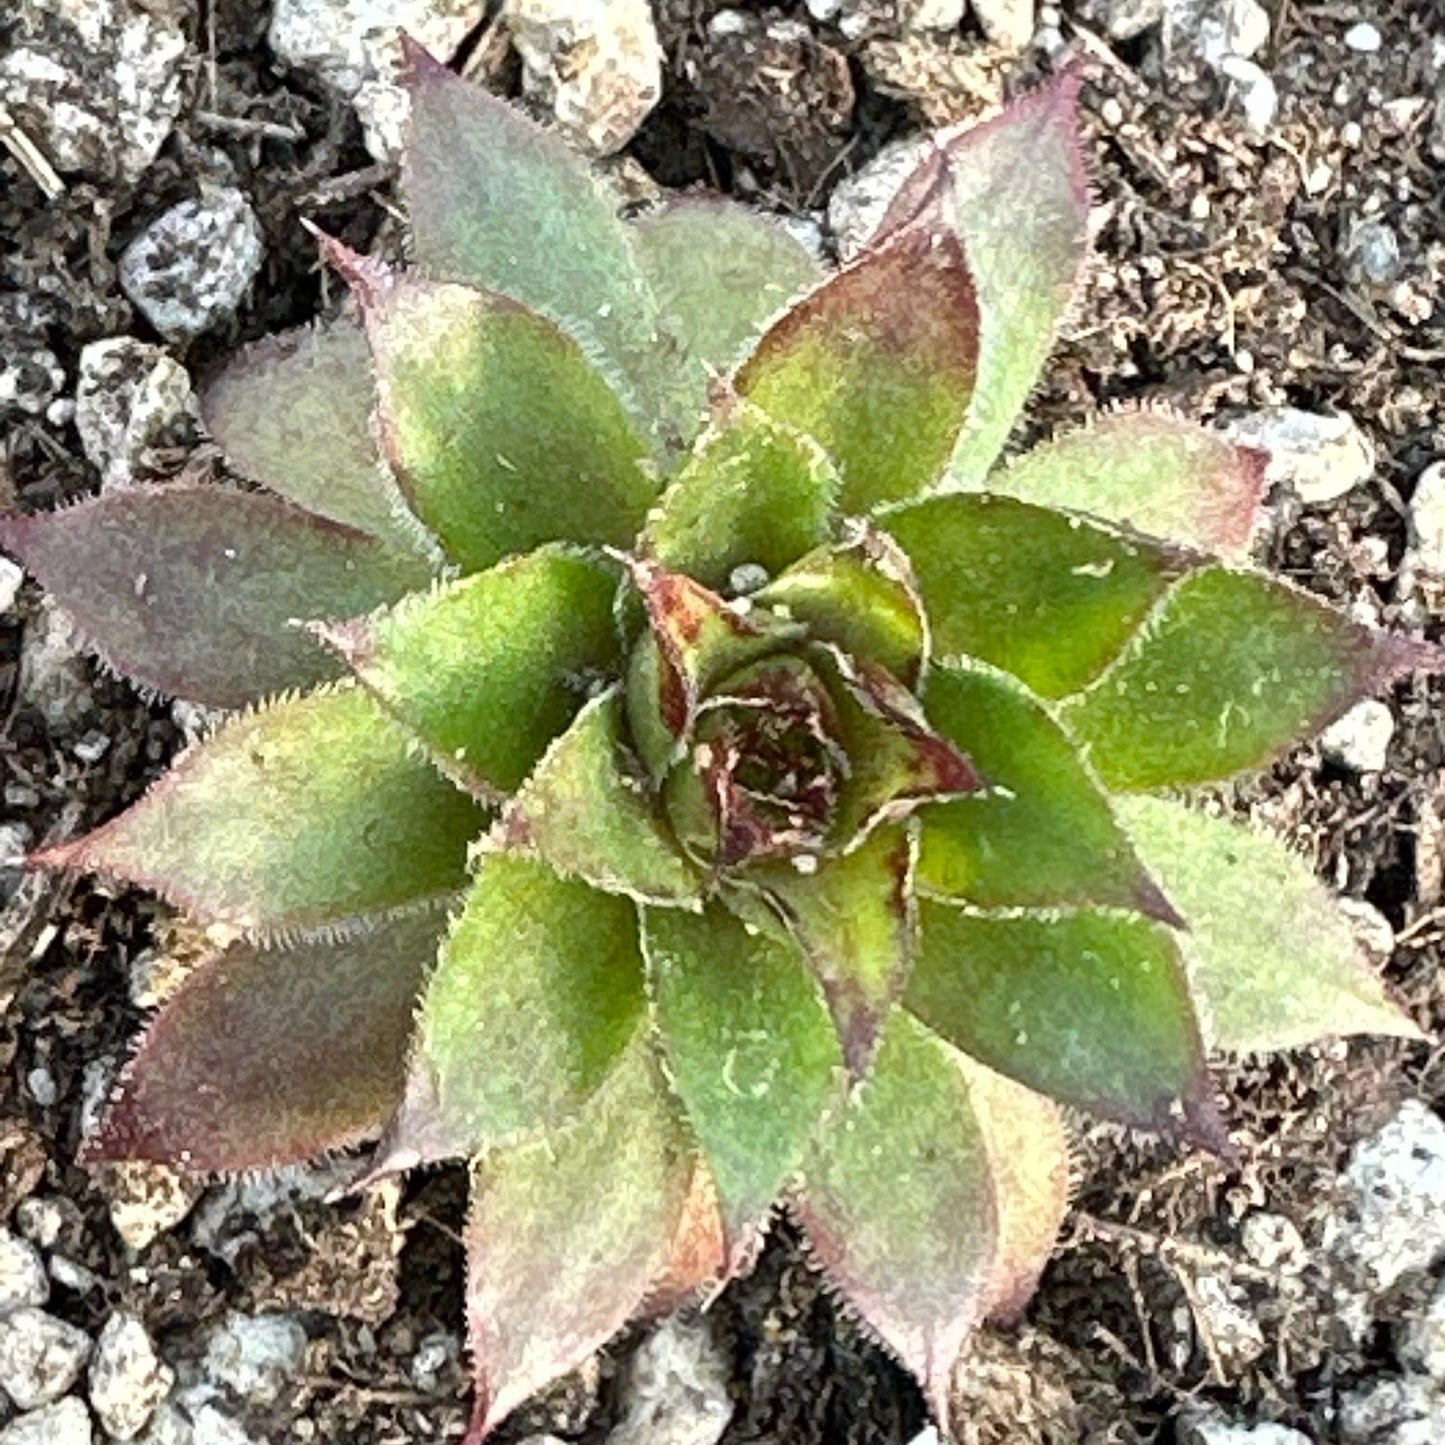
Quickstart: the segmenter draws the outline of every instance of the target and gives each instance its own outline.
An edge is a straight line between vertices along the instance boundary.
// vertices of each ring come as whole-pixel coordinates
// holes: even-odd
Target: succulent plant
[[[911,1371],[946,1421],[951,1370],[979,1322],[1020,1312],[1057,1238],[1070,1187],[1062,1104],[1209,1148],[1227,1146],[1205,1054],[1287,1047],[1339,1032],[1417,1033],[1361,959],[1343,914],[1282,842],[1183,800],[1179,791],[1260,767],[1405,671],[1440,664],[1428,644],[1376,632],[1248,565],[1265,459],[1193,423],[1155,411],[1113,413],[1000,464],[1085,262],[1087,199],[1069,72],[979,126],[933,136],[867,247],[830,275],[772,219],[717,199],[682,198],[631,220],[557,140],[412,48],[413,133],[402,170],[416,265],[400,270],[321,239],[360,312],[247,349],[208,391],[207,422],[244,484],[120,488],[49,515],[10,515],[0,534],[107,663],[147,688],[233,712],[125,813],[34,860],[150,888],[208,927],[216,945],[149,1025],[85,1157],[169,1159],[202,1171],[250,1170],[374,1140],[367,1177],[447,1158],[471,1162],[468,1316],[476,1389],[473,1440],[636,1317],[717,1288],[749,1264],[776,1208],[793,1214],[830,1286]]]

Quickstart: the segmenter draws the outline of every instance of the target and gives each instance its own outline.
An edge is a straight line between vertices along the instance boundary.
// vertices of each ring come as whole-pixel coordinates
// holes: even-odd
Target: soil
[[[1166,58],[1157,26],[1130,42],[1107,43],[1104,0],[1059,4],[1064,42],[1088,61],[1085,103],[1099,209],[1098,262],[1025,428],[1039,434],[1110,403],[1163,400],[1202,418],[1277,402],[1354,414],[1379,449],[1375,477],[1329,506],[1278,497],[1261,551],[1276,569],[1323,595],[1397,621],[1409,494],[1424,465],[1445,452],[1445,308],[1440,307],[1445,174],[1425,142],[1445,23],[1431,0],[1277,0],[1264,65],[1280,85],[1282,113],[1266,139],[1254,135],[1216,77],[1181,48]],[[988,1335],[960,1383],[961,1439],[1024,1445],[1170,1443],[1187,1406],[1211,1402],[1332,1440],[1338,1394],[1390,1360],[1390,1327],[1420,1302],[1405,1288],[1361,1347],[1330,1325],[1327,1271],[1317,1265],[1334,1183],[1351,1145],[1408,1095],[1445,1106],[1444,1053],[1425,1046],[1364,1040],[1218,1071],[1241,1161],[1234,1166],[1080,1121],[1074,1213],[1041,1289],[1018,1329]],[[335,1205],[304,1198],[258,1219],[234,1203],[210,1249],[198,1242],[197,1216],[129,1253],[110,1222],[116,1177],[93,1178],[73,1163],[92,1066],[121,1057],[140,1020],[127,988],[131,964],[168,922],[146,897],[8,872],[0,896],[0,1223],[31,1196],[58,1201],[64,1220],[59,1248],[91,1273],[56,1291],[50,1308],[93,1333],[118,1304],[140,1313],[169,1359],[196,1355],[208,1326],[229,1308],[302,1310],[311,1342],[298,1392],[245,1421],[255,1439],[385,1443],[454,1438],[464,1421],[464,1377],[453,1365],[425,1390],[408,1373],[418,1342],[461,1321],[461,1173],[434,1172],[392,1196]],[[159,160],[134,189],[75,183],[49,202],[11,160],[0,158],[0,307],[26,296],[45,305],[48,343],[72,379],[81,345],[122,331],[154,340],[119,293],[114,262],[126,240],[224,158],[254,200],[268,239],[266,267],[236,325],[198,340],[182,358],[199,378],[241,342],[314,315],[324,298],[303,214],[363,250],[389,225],[390,178],[372,163],[348,106],[276,64],[265,45],[266,0],[150,0],[180,10],[194,49],[186,109]],[[802,215],[893,137],[979,109],[1000,77],[1011,92],[1040,72],[1040,56],[1002,63],[967,20],[954,36],[906,40],[882,3],[871,34],[850,42],[798,5],[770,7],[802,28],[763,63],[708,30],[712,0],[661,0],[657,8],[669,62],[666,96],[629,151],[666,186],[711,185]],[[1445,1025],[1441,840],[1445,822],[1445,740],[1440,683],[1410,682],[1390,698],[1398,726],[1384,774],[1356,776],[1306,748],[1232,796],[1307,848],[1325,878],[1383,911],[1398,935],[1387,977],[1422,1027]],[[927,1423],[918,1391],[825,1294],[784,1222],[751,1277],[730,1287],[708,1316],[731,1369],[736,1412],[725,1443],[902,1445]],[[181,741],[169,710],[94,670],[80,682],[79,702],[52,720],[22,695],[18,665],[26,629],[42,625],[31,587],[0,621],[0,752],[5,816],[41,840],[101,820],[135,797]],[[69,421],[2,415],[6,485],[25,508],[49,506],[95,486]],[[616,1418],[633,1334],[516,1418],[498,1438],[505,1444],[542,1429],[594,1443]],[[1265,1329],[1269,1348],[1245,1366],[1224,1357],[1199,1320],[1197,1281],[1207,1271],[1237,1284]],[[1243,1256],[1239,1222],[1260,1205],[1291,1219],[1313,1251],[1302,1282],[1287,1289]],[[1358,279],[1349,253],[1355,226],[1370,215],[1389,221],[1401,241],[1402,280],[1383,290]],[[1376,55],[1345,50],[1342,32],[1366,17],[1389,37]],[[155,460],[161,474],[207,463],[181,448]],[[272,131],[216,128],[215,114],[275,123]],[[492,69],[503,88],[517,79],[506,61]]]

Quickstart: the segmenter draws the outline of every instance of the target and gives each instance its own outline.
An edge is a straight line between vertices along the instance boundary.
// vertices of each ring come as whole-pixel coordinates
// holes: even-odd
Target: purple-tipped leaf
[[[953,234],[916,229],[892,240],[831,277],[776,321],[735,376],[735,388],[778,419],[815,437],[837,464],[844,480],[842,503],[847,512],[866,512],[878,504],[913,497],[940,479],[962,427],[978,365],[979,310],[963,249]]]
[[[445,925],[445,913],[435,908],[393,917],[359,921],[346,937],[272,949],[238,942],[200,964],[162,1009],[125,1070],[99,1132],[82,1150],[83,1162],[144,1158],[204,1171],[242,1171],[296,1163],[321,1152],[346,1147],[378,1132],[399,1102],[415,1003]]]
[[[290,688],[312,685],[337,675],[340,669],[302,626],[307,620],[350,616],[429,584],[431,570],[418,556],[401,554],[373,537],[314,515],[280,499],[213,486],[183,485],[112,492],[55,512],[0,518],[0,546],[20,559],[73,621],[82,637],[108,664],[140,684],[210,706],[234,708]]]

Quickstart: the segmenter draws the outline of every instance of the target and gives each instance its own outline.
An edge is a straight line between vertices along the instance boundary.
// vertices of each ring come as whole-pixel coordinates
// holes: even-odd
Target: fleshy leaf
[[[804,953],[820,981],[841,1042],[844,1060],[853,1077],[862,1077],[873,1058],[882,1026],[912,967],[917,943],[917,907],[912,892],[916,847],[910,826],[900,824],[877,828],[860,847],[845,855],[823,859],[804,872],[791,862],[754,864],[748,871],[749,884],[759,889]]]
[[[1060,717],[1106,785],[1114,789],[1141,790],[1206,782],[1266,764],[1293,743],[1320,730],[1358,701],[1414,667],[1440,666],[1439,654],[1427,645],[1372,631],[1305,593],[1259,574],[1212,568],[1184,579],[1163,601],[1127,649],[1091,688],[1065,705]]]
[[[1248,551],[1266,488],[1264,452],[1233,442],[1221,434],[1163,412],[1145,411],[1107,413],[1085,428],[1071,431],[1035,448],[992,474],[985,483],[989,491],[1045,506],[1084,513],[1213,554],[1238,557]]]
[[[1168,922],[1180,920],[1135,853],[1103,793],[1080,762],[1072,744],[1040,703],[1005,675],[980,668],[946,663],[931,673],[925,705],[930,721],[967,753],[988,783],[988,790],[928,809],[923,816],[919,887],[924,892],[989,908],[1096,904],[1132,908]]]
[[[211,384],[201,399],[206,427],[237,471],[314,513],[385,540],[401,551],[418,552],[421,527],[407,515],[404,499],[382,461],[371,426],[375,397],[370,350],[362,327],[346,317],[269,336],[241,351]]]
[[[430,569],[419,557],[398,554],[375,538],[314,516],[283,500],[204,484],[117,490],[52,513],[0,517],[0,543],[37,577],[107,664],[143,685],[213,707],[235,708],[286,689],[314,684],[336,676],[341,669],[299,624],[309,619],[350,616],[429,584]]]
[[[885,532],[861,522],[842,545],[820,549],[802,558],[756,595],[759,604],[787,610],[786,614],[807,625],[811,638],[832,644],[863,661],[878,664],[911,687],[918,685],[927,661],[928,626],[909,559]]]
[[[572,1125],[536,1141],[491,1153],[475,1167],[466,1237],[468,1253],[468,1332],[477,1393],[467,1445],[478,1445],[507,1414],[546,1384],[581,1364],[631,1319],[666,1269],[694,1174],[694,1161],[649,1044],[640,1042],[627,1051],[607,1081]]]
[[[361,923],[346,937],[272,949],[238,942],[200,964],[163,1008],[126,1068],[99,1134],[84,1147],[82,1160],[149,1159],[206,1171],[253,1170],[300,1162],[320,1152],[345,1147],[378,1132],[399,1102],[415,1004],[445,925],[445,913],[435,908]]]
[[[546,548],[407,600],[394,609],[324,630],[323,636],[346,660],[364,687],[399,721],[426,743],[439,765],[482,797],[514,790],[584,702],[590,684],[620,666],[611,610],[616,588],[616,572],[600,562],[564,550]]]
[[[840,485],[835,469],[814,441],[785,427],[748,403],[736,399],[726,404],[714,429],[704,436],[656,506],[638,543],[641,554],[714,590],[729,589],[733,572],[742,565],[760,566],[771,576],[828,539]]]
[[[925,900],[921,905],[921,943],[905,996],[908,1009],[951,1043],[988,1066],[1055,1099],[1128,1124],[1168,1132],[1214,1146],[1222,1140],[1198,1029],[1177,944],[1169,931],[1143,918],[1099,912],[988,915]]]
[[[137,804],[92,833],[33,855],[41,865],[93,871],[151,889],[201,919],[264,935],[331,927],[421,899],[453,894],[464,883],[467,845],[482,828],[483,812],[412,751],[406,734],[360,690],[344,685],[240,716],[185,754]]]
[[[976,494],[936,497],[891,511],[881,520],[912,561],[931,625],[935,656],[970,655],[1011,672],[1040,696],[1052,698],[1077,690],[1099,674],[1124,647],[1173,578],[1191,563],[1185,558],[1072,517],[1007,498]]]
[[[489,850],[482,857],[464,908],[441,948],[421,1005],[404,1103],[379,1152],[392,1161],[474,1156],[484,1150],[573,1119],[607,1078],[642,1024],[644,1008],[643,968],[634,903],[557,874],[538,860]]]
[[[854,1097],[825,1128],[804,1167],[804,1184],[795,1207],[823,1275],[919,1381],[945,1433],[948,1428],[951,1373],[967,1338],[986,1315],[995,1292],[1000,1222],[987,1142],[971,1102],[969,1084],[953,1051],[900,1009],[890,1015],[874,1065]]]
[[[1077,106],[1081,74],[1072,68],[1010,106],[991,122],[942,132],[930,155],[901,189],[874,238],[874,244],[906,227],[949,225],[960,235],[974,276],[981,319],[981,359],[967,424],[952,459],[950,474],[960,486],[980,483],[998,457],[1038,377],[1069,307],[1087,252],[1088,189],[1078,135]]]
[[[701,907],[701,884],[698,874],[684,859],[667,830],[638,765],[625,754],[623,744],[623,705],[616,687],[590,701],[546,753],[508,809],[504,824],[508,845],[536,855],[563,874],[580,878],[597,888],[653,903]]]
[[[836,1034],[807,963],[783,939],[748,929],[716,902],[701,916],[653,909],[645,912],[643,937],[656,1016],[673,1084],[684,1104],[715,1181],[731,1245],[764,1217],[794,1169],[837,1084],[841,1062]]]
[[[689,352],[717,372],[727,372],[764,327],[793,298],[822,279],[822,268],[809,252],[772,217],[733,202],[710,197],[686,196],[641,217],[634,225],[633,236],[638,258],[662,309]]]
[[[1171,800],[1134,796],[1117,800],[1121,819],[1188,919],[1190,932],[1182,939],[1205,1036],[1212,1047],[1242,1053],[1291,1049],[1332,1036],[1376,1032],[1415,1040],[1424,1037],[1410,1019],[1390,1002],[1381,983],[1363,957],[1353,929],[1306,863],[1280,840],[1232,819],[1211,817]]]
[[[866,512],[879,503],[910,498],[939,480],[962,427],[978,364],[978,307],[963,250],[954,235],[914,228],[834,275],[774,323],[736,375],[735,388],[775,417],[814,436],[836,462],[844,478],[843,507],[849,513]]]
[[[470,572],[547,542],[626,545],[641,526],[658,488],[646,459],[646,445],[611,388],[574,342],[551,321],[507,298],[470,287],[391,272],[328,241],[325,251],[360,297],[376,368],[379,428],[383,449],[412,508],[437,536],[447,554]]]
[[[402,176],[417,264],[430,274],[474,284],[509,297],[558,323],[637,394],[631,408],[644,426],[661,420],[663,444],[679,444],[696,431],[696,407],[704,386],[702,369],[661,326],[657,305],[642,275],[629,232],[579,156],[519,111],[456,76],[413,44],[408,49],[412,131],[403,159]]]

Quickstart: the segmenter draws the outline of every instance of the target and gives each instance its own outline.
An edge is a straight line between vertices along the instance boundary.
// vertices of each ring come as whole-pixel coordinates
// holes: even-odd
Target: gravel
[[[1326,415],[1289,407],[1271,407],[1230,422],[1225,428],[1236,440],[1264,448],[1269,454],[1267,477],[1271,483],[1287,483],[1304,502],[1318,504],[1339,499],[1373,474],[1376,462],[1374,446],[1349,413]]]
[[[83,1402],[71,1395],[57,1402],[21,1416],[0,1431],[0,1445],[91,1445],[94,1438],[89,1414]]]
[[[1320,745],[1325,756],[1340,766],[1359,774],[1378,773],[1386,768],[1390,745],[1395,733],[1395,719],[1388,704],[1376,699],[1367,699],[1355,705],[1321,734]]]
[[[728,1427],[734,1409],[728,1388],[729,1369],[704,1322],[675,1316],[665,1321],[641,1346],[633,1357],[624,1391],[626,1406],[623,1419],[609,1436],[609,1445],[714,1445]]]
[[[906,140],[888,145],[866,165],[837,184],[828,202],[827,221],[841,259],[847,261],[857,255],[883,218],[904,180],[920,163],[925,150],[914,140]]]
[[[245,1315],[235,1311],[228,1315],[209,1338],[203,1368],[208,1378],[249,1403],[264,1405],[277,1400],[301,1365],[308,1337],[297,1320],[282,1314]]]
[[[0,1318],[0,1386],[20,1410],[32,1410],[56,1402],[70,1390],[80,1375],[90,1350],[90,1338],[81,1330],[37,1308],[24,1307]]]
[[[1340,1437],[1350,1445],[1439,1445],[1445,1438],[1445,1399],[1428,1379],[1418,1376],[1409,1376],[1402,1379],[1382,1379],[1341,1398],[1338,1418]]]
[[[197,407],[187,371],[162,348],[125,335],[91,343],[81,351],[75,401],[75,423],[85,454],[101,475],[102,490],[124,486],[146,479],[155,451],[192,445],[196,439]]]
[[[1424,1312],[1408,1320],[1404,1328],[1398,1350],[1399,1357],[1404,1364],[1431,1377],[1438,1384],[1445,1384],[1445,1285],[1436,1290]]]
[[[990,42],[1006,53],[1017,53],[1027,48],[1034,34],[1035,18],[1034,0],[970,0],[973,14]]]
[[[0,1316],[7,1315],[18,1309],[42,1307],[48,1302],[49,1282],[41,1255],[31,1243],[6,1229],[0,1228]]]
[[[1310,1438],[1299,1431],[1274,1423],[1267,1423],[1251,1425],[1233,1423],[1220,1416],[1198,1417],[1183,1427],[1180,1445],[1314,1445]]]
[[[96,1341],[89,1371],[89,1400],[102,1426],[113,1439],[129,1441],[140,1433],[169,1392],[174,1381],[173,1372],[158,1358],[142,1321],[133,1315],[118,1311],[108,1318]]]
[[[1409,512],[1410,541],[1406,559],[1406,569],[1438,581],[1445,581],[1445,460],[1433,462],[1418,477],[1410,503]]]

